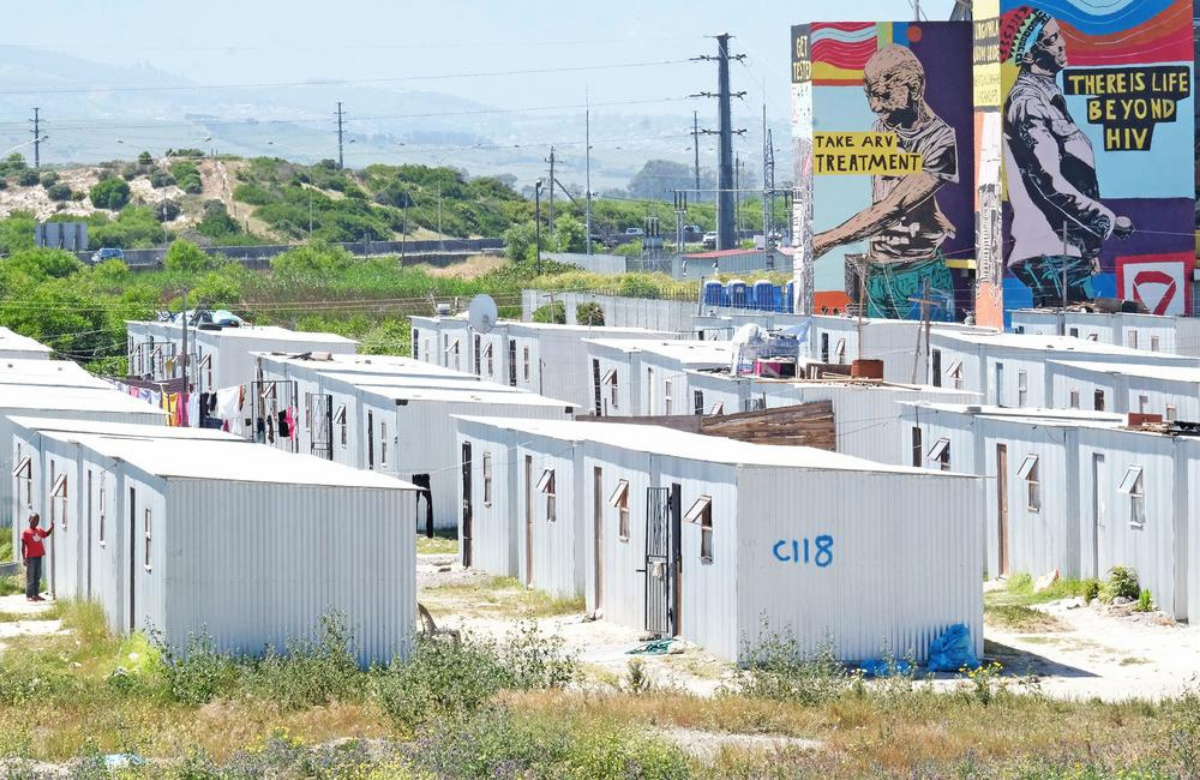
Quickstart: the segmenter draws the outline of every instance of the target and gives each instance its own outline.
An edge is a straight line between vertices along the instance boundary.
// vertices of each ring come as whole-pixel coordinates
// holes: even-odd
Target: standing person
[[[1007,260],[1008,269],[1031,290],[1036,308],[1095,299],[1092,277],[1100,272],[1099,259],[1103,241],[1114,235],[1122,240],[1134,232],[1131,219],[1116,215],[1101,202],[1095,156],[1091,142],[1075,123],[1058,83],[1058,75],[1068,64],[1065,42],[1058,22],[1043,11],[1024,6],[1005,14],[1001,27],[1001,60],[1017,63],[1019,73],[1004,106],[1004,157],[1009,198],[1013,212],[1012,247]]]
[[[53,522],[48,529],[39,528],[40,516],[36,513],[32,513],[28,521],[28,528],[23,531],[21,536],[22,554],[26,569],[26,597],[28,601],[44,601],[39,592],[42,573],[42,563],[45,553],[42,540],[48,537],[54,532]]]
[[[864,87],[869,108],[877,117],[871,132],[894,134],[898,150],[922,157],[920,173],[872,175],[871,205],[836,227],[813,236],[814,259],[841,245],[868,240],[865,287],[868,317],[907,318],[914,310],[911,298],[920,296],[927,279],[932,291],[953,302],[953,280],[940,247],[954,235],[954,227],[938,206],[936,194],[945,184],[959,182],[956,131],[936,114],[925,99],[926,77],[923,65],[910,49],[891,43],[878,50],[864,66]],[[854,299],[858,291],[847,289]]]

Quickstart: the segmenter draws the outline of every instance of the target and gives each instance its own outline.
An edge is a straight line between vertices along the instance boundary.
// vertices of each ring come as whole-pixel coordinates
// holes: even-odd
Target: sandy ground
[[[1067,600],[1038,607],[1061,622],[1065,630],[1050,633],[1022,634],[988,627],[985,632],[985,660],[1001,663],[1014,690],[1039,690],[1052,697],[1064,699],[1098,698],[1112,702],[1135,697],[1157,699],[1200,690],[1200,628],[1179,624],[1158,613],[1140,615],[1123,608],[1074,607],[1076,600]],[[712,695],[735,679],[735,667],[688,643],[679,642],[675,653],[653,656],[626,653],[643,642],[642,632],[601,620],[587,621],[582,614],[539,619],[542,630],[561,635],[566,651],[577,653],[590,682],[597,685],[620,685],[627,678],[629,661],[636,656],[644,660],[646,672],[656,687],[675,687],[701,695]],[[512,615],[488,615],[485,603],[477,608],[440,599],[436,587],[444,584],[486,581],[489,576],[462,569],[451,555],[418,556],[418,588],[440,627],[501,638],[515,624]],[[957,675],[941,675],[933,684],[940,689],[953,689],[965,684]]]
[[[32,603],[27,601],[23,595],[0,596],[0,614],[29,616],[29,619],[10,621],[0,621],[0,652],[6,647],[5,639],[24,636],[56,634],[62,630],[61,621],[56,619],[52,620],[39,619],[39,615],[50,610],[52,606],[52,601]]]

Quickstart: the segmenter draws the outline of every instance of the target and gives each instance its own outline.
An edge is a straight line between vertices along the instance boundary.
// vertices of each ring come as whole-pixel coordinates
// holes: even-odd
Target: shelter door
[[[526,454],[524,461],[524,493],[525,521],[525,582],[526,586],[532,586],[534,569],[533,556],[534,551],[533,534],[534,529],[533,514],[533,457]]]
[[[645,630],[660,636],[672,636],[674,597],[673,585],[675,577],[672,564],[671,525],[671,489],[650,487],[647,491],[647,502],[645,546]]]
[[[308,393],[305,401],[311,417],[311,437],[310,450],[313,455],[329,460],[333,459],[332,450],[332,399],[330,395]]]
[[[598,612],[603,610],[604,579],[604,551],[603,518],[604,497],[603,492],[603,473],[601,467],[594,467],[593,524],[594,566],[594,609]]]
[[[1100,551],[1101,547],[1100,537],[1105,531],[1107,512],[1106,492],[1107,488],[1107,467],[1104,454],[1098,453],[1093,453],[1092,464],[1092,519],[1093,523],[1092,536],[1092,577],[1101,577]]]
[[[472,446],[470,442],[464,441],[462,445],[462,516],[461,523],[462,545],[462,565],[468,569],[472,564],[473,503],[472,498]]]
[[[1008,489],[1007,446],[1003,444],[997,444],[996,460],[997,466],[998,522],[998,563],[999,575],[1003,576],[1008,574],[1009,570],[1008,537]]]
[[[431,479],[429,474],[413,474],[412,483],[421,489],[417,494],[416,499],[417,517],[419,522],[421,515],[422,500],[424,502],[425,526],[425,534],[427,538],[434,538],[434,523],[431,486]]]

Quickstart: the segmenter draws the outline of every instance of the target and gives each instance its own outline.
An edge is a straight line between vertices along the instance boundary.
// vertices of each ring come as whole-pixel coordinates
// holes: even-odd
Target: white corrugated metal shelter
[[[1060,334],[1098,342],[1157,352],[1166,352],[1192,357],[1200,357],[1200,319],[1193,317],[1120,312],[1116,313],[1072,311],[1019,310],[1012,313],[1012,326],[1015,332],[1048,335]]]
[[[482,463],[485,453],[511,466],[494,470],[493,479],[512,480],[496,492],[496,504],[474,520],[473,554],[478,565],[503,567],[505,557],[479,549],[487,541],[516,552],[518,572],[526,566],[526,528],[532,528],[535,579],[559,583],[575,575],[539,572],[538,552],[548,555],[547,566],[582,566],[588,610],[620,624],[684,636],[726,659],[739,659],[769,631],[792,632],[810,653],[828,642],[842,659],[878,658],[885,652],[925,660],[929,642],[951,623],[967,624],[978,652],[982,651],[981,528],[962,515],[962,507],[978,504],[979,478],[887,466],[809,448],[767,446],[619,423],[558,422],[470,417],[459,420],[459,445],[470,445],[469,507],[482,513]],[[558,474],[565,451],[574,452],[571,485]],[[542,505],[552,490],[557,510],[553,530]],[[554,547],[542,547],[538,537],[554,540]],[[496,529],[507,520],[518,531]]]
[[[1046,370],[1051,390],[1051,404],[1057,408],[1080,408],[1105,410],[1117,413],[1159,414],[1167,421],[1181,420],[1200,421],[1200,368],[1196,367],[1114,364],[1096,361],[1081,361],[1075,362],[1047,361]]]
[[[288,639],[310,637],[322,616],[335,609],[345,615],[355,637],[360,664],[407,654],[416,614],[414,486],[385,476],[354,470],[306,455],[292,455],[238,442],[130,438],[70,433],[43,433],[45,452],[74,448],[81,471],[91,470],[104,487],[112,537],[92,546],[94,578],[108,583],[103,602],[111,626],[123,632],[154,626],[173,647],[184,648],[189,634],[208,632],[221,650],[258,655],[267,646],[286,652]]]
[[[914,462],[929,470],[955,470],[986,477],[983,502],[970,513],[982,528],[986,542],[986,571],[993,577],[1018,572],[1040,575],[1057,568],[1064,577],[1080,577],[1079,430],[1091,427],[1111,429],[1123,424],[1122,416],[1101,413],[933,404],[906,404],[900,445],[909,447]]]
[[[315,332],[301,332],[273,326],[255,326],[225,327],[203,325],[188,328],[188,351],[193,358],[189,378],[196,392],[208,392],[236,385],[244,385],[255,381],[257,367],[254,353],[286,352],[293,354],[305,352],[322,352],[340,354],[355,354],[359,342],[334,334]],[[177,359],[182,353],[182,325],[176,322],[127,322],[129,368],[130,374],[158,381],[182,376],[182,362]]]
[[[455,447],[455,414],[483,414],[498,417],[523,417],[545,419],[573,419],[577,407],[566,402],[508,388],[489,390],[491,383],[462,383],[461,387],[419,387],[400,384],[378,385],[345,378],[337,380],[323,379],[322,387],[335,411],[332,459],[356,468],[379,471],[421,484],[428,484],[431,492],[433,520],[435,528],[456,528],[459,514],[454,485],[460,460]]]
[[[17,333],[6,327],[0,326],[0,359],[48,360],[53,352],[52,349],[31,338]]]
[[[598,338],[585,341],[590,368],[590,399],[586,407],[599,416],[651,416],[695,413],[694,398],[688,385],[690,373],[698,370],[728,368],[732,365],[735,347],[732,342],[715,341],[653,340],[617,340]],[[740,411],[740,408],[729,408],[726,412]]]
[[[1114,364],[1139,364],[1169,366],[1198,366],[1200,360],[1162,353],[1155,353],[1068,337],[998,333],[994,334],[956,333],[943,330],[933,332],[931,338],[930,384],[981,393],[985,403],[1005,407],[1045,407],[1052,397],[1045,369],[1047,361],[1102,361]]]
[[[468,338],[470,329],[465,314],[455,317],[427,317],[415,316],[411,317],[412,340],[412,355],[416,359],[455,370],[470,373],[470,362]]]
[[[15,484],[12,512],[19,530],[23,530],[30,513],[38,512],[44,526],[54,523],[57,529],[46,543],[48,556],[44,575],[55,597],[99,600],[105,585],[94,577],[93,543],[106,540],[103,518],[107,519],[107,495],[94,471],[80,469],[76,449],[44,440],[45,433],[73,433],[153,440],[167,439],[245,441],[222,431],[130,423],[14,416],[9,421],[13,429],[12,459]]]
[[[884,380],[899,383],[918,383],[926,378],[925,326],[919,320],[900,320],[877,318],[859,318],[846,316],[813,315],[809,335],[809,358],[822,363],[849,365],[859,359],[876,359],[884,361]],[[934,322],[929,325],[933,333],[994,333],[994,329],[956,323]],[[860,332],[863,348],[859,348]]]
[[[18,385],[0,385],[0,452],[5,453],[4,469],[14,477],[0,481],[0,502],[4,515],[0,521],[1,525],[14,525],[14,543],[19,524],[13,524],[14,486],[19,478],[14,474],[21,459],[13,460],[15,429],[11,418],[19,416],[34,416],[64,420],[84,420],[102,422],[119,422],[167,426],[164,411],[145,402],[114,390],[60,387],[26,387]]]

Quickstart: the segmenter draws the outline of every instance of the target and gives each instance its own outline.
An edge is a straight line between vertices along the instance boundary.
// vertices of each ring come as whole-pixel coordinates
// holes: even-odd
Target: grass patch
[[[1066,631],[1070,630],[1069,626],[1058,618],[1031,607],[1022,605],[986,605],[984,611],[985,624],[1015,632],[1033,634]]]
[[[528,588],[516,578],[499,576],[495,576],[429,588],[422,592],[422,603],[432,610],[501,617],[512,617],[526,619],[544,618],[584,612],[585,606],[585,596],[557,596],[538,590]]]
[[[1050,587],[1043,591],[1034,593],[1034,580],[1030,575],[1022,573],[1012,575],[1004,588],[994,590],[984,594],[985,606],[997,607],[1010,606],[1030,606],[1085,595],[1088,588],[1088,581],[1068,578],[1055,581]]]
[[[45,609],[23,613],[19,612],[0,612],[0,623],[6,623],[26,621],[47,621],[60,619],[63,615],[65,608],[60,602],[53,602]]]
[[[432,538],[419,534],[416,541],[416,550],[418,554],[436,555],[457,555],[459,548],[459,544],[456,531],[452,529],[436,529]]]
[[[4,596],[24,594],[25,590],[24,576],[19,574],[7,577],[0,577],[0,596]]]
[[[0,528],[0,557],[0,562],[10,561],[14,560],[14,554],[13,541],[7,529]]]

